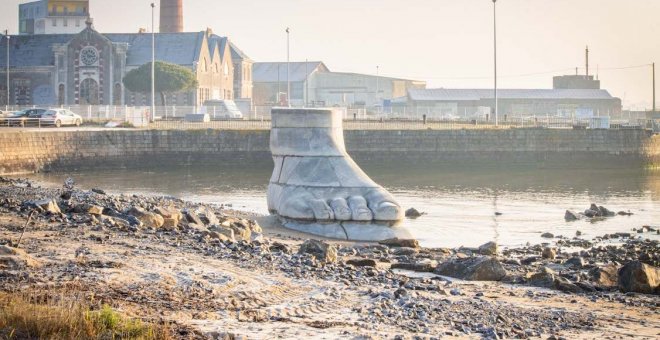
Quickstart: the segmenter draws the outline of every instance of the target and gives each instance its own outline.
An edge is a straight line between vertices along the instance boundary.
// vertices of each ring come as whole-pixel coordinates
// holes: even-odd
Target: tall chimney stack
[[[586,50],[586,77],[588,80],[589,76],[589,49],[587,45]]]
[[[174,33],[183,32],[183,0],[161,0],[160,5],[160,33]]]

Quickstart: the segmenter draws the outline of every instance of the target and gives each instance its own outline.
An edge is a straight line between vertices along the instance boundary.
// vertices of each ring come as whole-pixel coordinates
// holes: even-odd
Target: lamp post
[[[151,113],[150,122],[154,122],[155,112],[155,26],[154,21],[155,15],[155,3],[151,3],[152,13],[152,41],[151,76]]]
[[[653,77],[652,75],[653,85],[652,87],[653,91],[653,114],[655,114],[656,110],[656,93],[655,74],[655,62],[653,62],[652,65],[652,69]]]
[[[290,28],[286,27],[287,41],[287,106],[291,108],[291,99],[290,92],[291,88],[290,83]]]
[[[380,90],[379,83],[380,79],[379,74],[379,65],[377,65],[376,68],[376,94],[375,98],[376,104],[377,106],[379,103]]]
[[[9,105],[10,91],[9,87],[10,83],[9,79],[10,57],[10,37],[8,33],[8,30],[5,30],[6,44],[7,44],[6,49],[7,47],[6,56],[6,107],[6,111],[9,111]]]
[[[496,14],[496,0],[492,0],[493,2],[493,7],[494,41],[494,116],[495,126],[498,126],[498,102],[497,79],[497,37]]]

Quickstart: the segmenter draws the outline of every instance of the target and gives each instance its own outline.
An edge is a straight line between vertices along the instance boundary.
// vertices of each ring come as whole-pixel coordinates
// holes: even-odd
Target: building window
[[[52,6],[52,10],[51,10],[53,14],[56,14],[57,12],[57,7],[58,6],[54,5]]]
[[[68,20],[69,19],[65,18],[63,20],[63,26],[66,27],[68,26]]]
[[[57,19],[53,18],[52,21],[52,26],[55,27],[57,26]]]
[[[80,105],[97,105],[100,103],[99,98],[99,87],[97,82],[91,78],[87,78],[81,82],[80,87]]]
[[[32,105],[31,90],[31,84],[30,80],[22,79],[18,79],[14,81],[14,101],[16,105]]]
[[[80,27],[80,19],[76,19],[76,27]]]

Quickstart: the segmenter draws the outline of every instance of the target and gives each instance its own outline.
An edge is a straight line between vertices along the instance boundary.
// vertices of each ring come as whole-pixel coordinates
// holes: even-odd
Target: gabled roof
[[[195,61],[199,61],[199,54],[204,36],[204,32],[188,32],[184,33],[159,33],[155,34],[155,55],[157,60],[180,65],[193,65]],[[147,63],[151,61],[152,47],[152,35],[149,33],[138,33],[136,34],[102,34],[115,43],[128,43],[129,47],[127,54],[126,66],[139,66]]]
[[[217,46],[219,54],[221,59],[223,58],[228,44],[228,39],[227,37],[223,37],[213,34],[208,37],[208,43],[210,51],[210,54],[213,55],[213,51],[216,46]]]
[[[425,83],[424,81],[420,81],[416,80],[399,78],[390,77],[382,75],[368,74],[357,73],[351,72],[330,72],[325,76],[348,76],[369,77],[378,78],[384,80],[401,81],[414,82],[421,83]]]
[[[231,49],[232,57],[232,59],[237,60],[242,60],[251,61],[251,58],[241,50],[232,42],[230,40],[229,44]]]
[[[287,62],[259,62],[253,64],[253,82],[270,82],[287,81]],[[289,63],[290,73],[289,81],[294,82],[304,81],[308,76],[317,71],[320,72],[330,72],[323,62],[317,61],[315,62],[293,62]]]
[[[22,67],[51,66],[55,64],[53,49],[54,45],[68,43],[78,35],[76,34],[49,34],[45,35],[26,35],[10,36],[10,67]],[[155,33],[155,59],[180,65],[192,65],[199,59],[205,32],[186,32],[182,33]],[[126,66],[138,66],[151,62],[151,55],[152,37],[151,33],[110,33],[101,35],[114,43],[124,43],[128,45]],[[232,56],[236,53],[240,53],[244,59],[250,59],[229,42],[229,38],[212,35],[209,38],[209,51],[212,55],[217,45],[222,58],[227,47],[231,47]],[[0,41],[0,65],[6,65],[6,43],[3,37]]]
[[[51,66],[55,64],[54,58],[54,54],[52,49],[53,45],[67,43],[75,36],[71,34],[59,34],[57,35],[15,35],[10,37],[10,67],[23,67],[46,66]],[[0,40],[0,65],[6,66],[6,41],[3,36]]]
[[[607,90],[585,89],[500,89],[498,92],[498,98],[505,99],[581,99],[585,100],[600,99],[614,99]],[[494,99],[494,89],[448,89],[441,88],[437,89],[409,89],[408,96],[411,100],[418,101],[477,101],[483,99]]]

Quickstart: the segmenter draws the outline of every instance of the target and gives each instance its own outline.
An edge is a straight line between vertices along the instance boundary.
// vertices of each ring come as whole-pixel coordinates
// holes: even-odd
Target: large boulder
[[[437,266],[437,261],[433,260],[425,259],[420,261],[408,262],[399,262],[391,264],[391,269],[397,269],[408,270],[418,272],[433,272]]]
[[[214,225],[208,228],[209,231],[218,233],[224,236],[229,240],[234,243],[236,240],[235,232],[234,231],[231,227],[227,227]],[[243,240],[242,235],[239,240]]]
[[[216,225],[221,224],[219,220],[212,209],[209,208],[204,206],[201,206],[196,209],[195,208],[195,212],[204,224],[209,225]]]
[[[327,263],[337,262],[337,250],[335,246],[322,241],[314,240],[306,240],[301,246],[298,253],[301,254],[310,254],[320,261]]]
[[[435,272],[437,274],[466,280],[473,281],[500,281],[508,274],[502,265],[497,259],[490,257],[473,257],[475,258],[457,259],[442,263],[436,267]]]
[[[390,239],[384,240],[379,242],[379,244],[388,246],[389,247],[399,247],[416,248],[414,249],[420,248],[419,242],[417,240],[413,239],[403,239],[393,238],[395,239]]]
[[[600,211],[600,216],[607,217],[611,217],[616,215],[616,213],[612,211],[611,211],[603,206],[599,206],[598,209],[599,213]]]
[[[196,212],[187,209],[183,211],[183,215],[186,219],[187,222],[201,226],[205,226],[205,224],[197,214]]]
[[[149,212],[139,207],[134,207],[129,210],[128,214],[135,217],[147,227],[155,228],[159,228],[163,226],[164,222],[163,217],[155,213]]]
[[[3,244],[0,248],[0,269],[5,270],[13,270],[29,268],[38,267],[40,266],[40,262],[35,259],[24,251],[24,250],[7,246]]]
[[[569,222],[578,220],[579,218],[577,214],[569,210],[566,210],[565,215],[565,221]]]
[[[164,222],[162,228],[166,230],[174,230],[178,228],[178,224],[183,218],[183,216],[179,210],[175,208],[169,207],[156,207],[154,210],[155,213],[163,217]]]
[[[626,292],[635,292],[649,294],[660,294],[660,268],[656,267],[637,261],[632,261],[623,266],[618,272],[618,285],[620,289]]]
[[[609,265],[592,268],[588,273],[591,279],[591,281],[601,286],[608,287],[613,287],[617,286],[618,282],[618,266],[611,264]]]
[[[482,255],[493,256],[497,255],[498,251],[498,246],[496,242],[491,241],[487,243],[480,246],[479,245],[478,252]]]
[[[559,290],[565,292],[574,293],[578,293],[584,290],[567,279],[558,275],[557,273],[550,269],[545,267],[538,272],[527,276],[527,283],[532,286],[539,287],[554,289]]]
[[[542,258],[547,259],[554,260],[556,257],[556,249],[552,247],[544,247],[542,251]]]
[[[414,208],[411,208],[405,211],[405,216],[409,218],[414,219],[421,217],[423,215],[418,210]]]
[[[43,200],[39,200],[31,201],[27,202],[27,206],[32,207],[47,213],[55,214],[59,214],[62,212],[61,211],[56,201],[51,199],[45,199]]]
[[[74,213],[83,214],[102,215],[104,210],[104,208],[100,206],[84,203],[83,204],[79,204],[74,207],[73,210]]]

